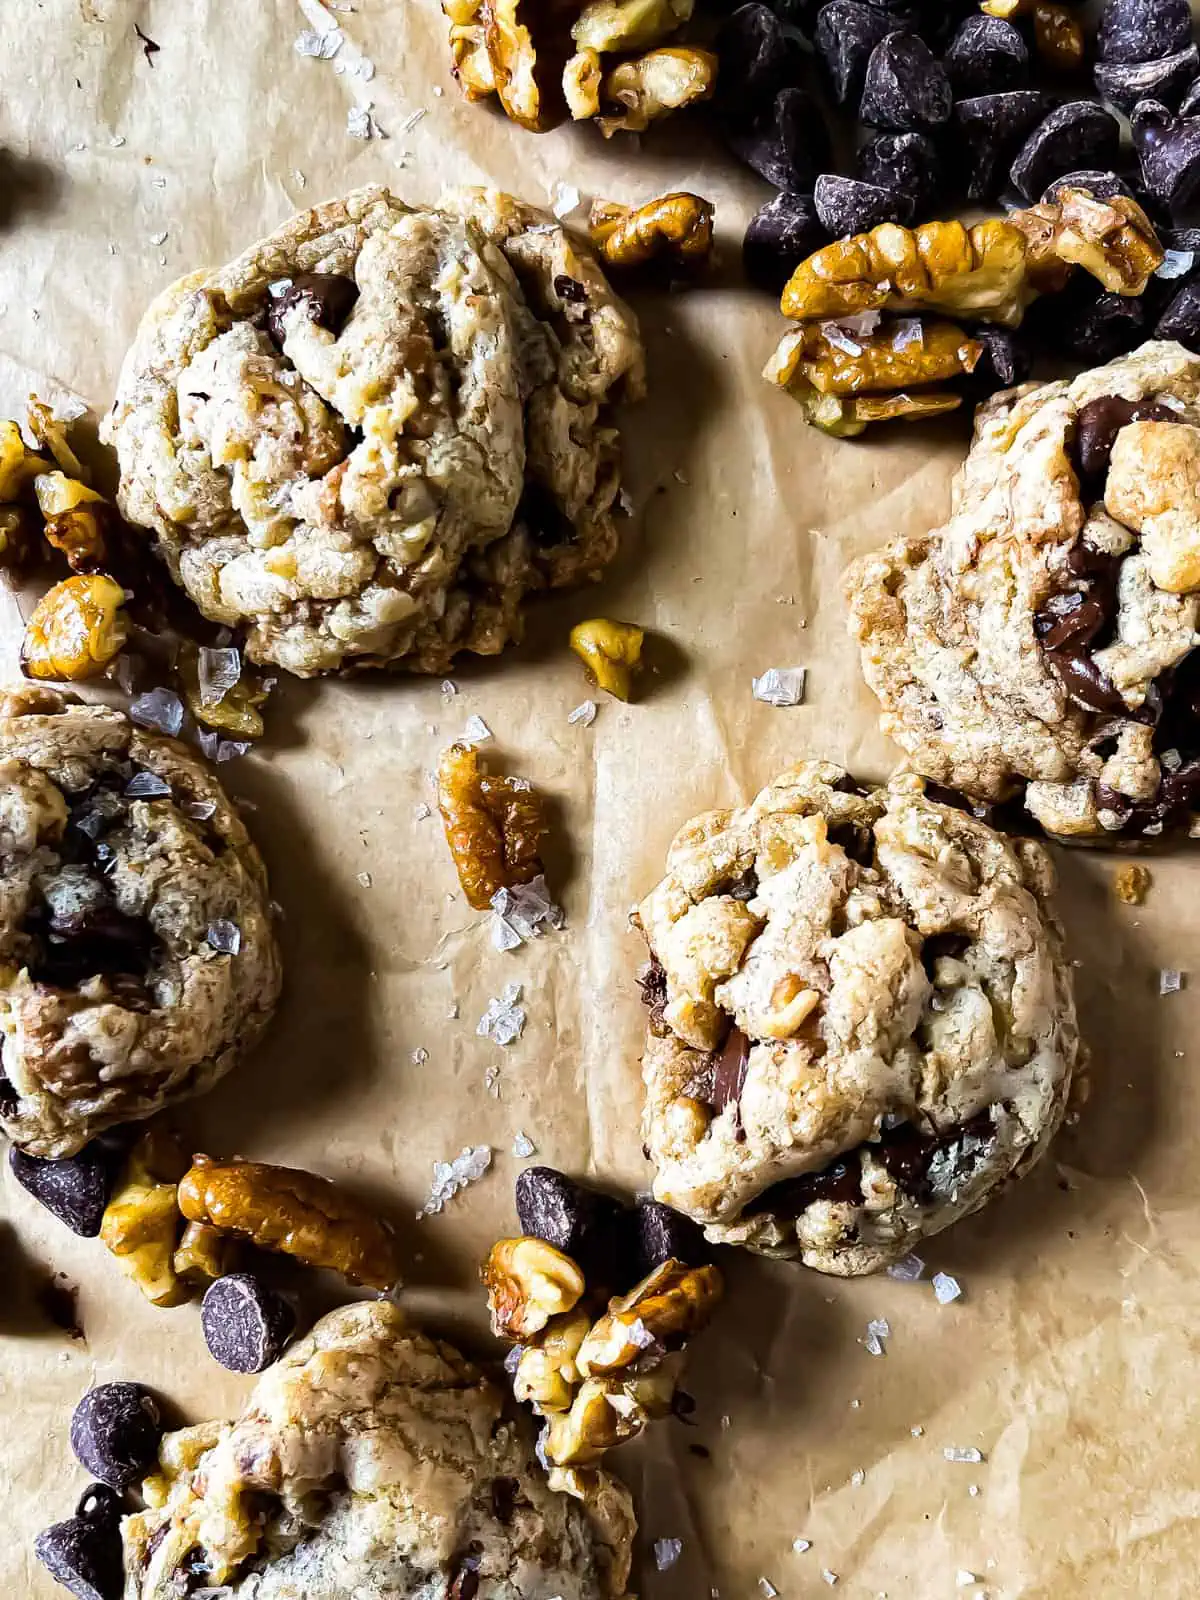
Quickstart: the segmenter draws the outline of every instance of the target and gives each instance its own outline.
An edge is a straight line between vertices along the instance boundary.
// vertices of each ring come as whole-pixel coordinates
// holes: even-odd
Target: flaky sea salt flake
[[[767,668],[762,676],[752,679],[752,694],[755,699],[778,708],[789,708],[803,704],[806,676],[806,669],[802,667],[786,668]]]
[[[356,874],[356,880],[362,887],[367,888],[371,887],[372,883],[372,878],[370,873],[366,871],[362,871]]]
[[[349,136],[365,141],[373,138],[374,128],[371,103],[351,106],[347,112],[346,131]]]
[[[418,1216],[435,1214],[441,1211],[447,1202],[468,1185],[481,1179],[492,1164],[492,1150],[487,1144],[474,1147],[464,1147],[460,1154],[450,1162],[435,1162],[430,1195]]]
[[[171,786],[155,773],[143,770],[135,774],[125,788],[126,796],[132,798],[162,798],[171,796]]]
[[[980,1464],[986,1459],[977,1447],[966,1447],[948,1446],[943,1449],[944,1458],[949,1462],[957,1464]]]
[[[828,1585],[833,1586],[839,1582],[839,1575],[829,1569],[823,1569],[822,1574],[822,1578]]]
[[[424,1065],[429,1059],[429,1051],[423,1047],[418,1047],[411,1052],[410,1059],[413,1065],[420,1067]]]
[[[767,1600],[777,1600],[780,1592],[770,1579],[764,1576],[760,1576],[758,1581],[760,1590]]]
[[[297,36],[294,42],[294,50],[300,56],[314,59],[329,60],[334,58],[344,43],[344,36],[339,28],[332,27],[322,31],[311,29],[302,30]]]
[[[680,1539],[662,1539],[655,1542],[653,1549],[657,1570],[661,1572],[668,1570],[675,1565],[681,1555],[683,1546]]]
[[[811,1549],[811,1541],[798,1537],[792,1541],[792,1548],[795,1553],[800,1554],[804,1553]]]
[[[198,679],[200,703],[206,707],[219,704],[240,679],[242,670],[241,654],[236,647],[215,648],[201,647],[198,654]]]
[[[424,802],[419,802],[414,809],[414,819],[419,821],[428,819],[432,815],[432,811],[429,805]]]
[[[240,930],[235,923],[227,919],[214,919],[207,928],[206,939],[209,945],[220,953],[232,955],[236,955],[241,947],[242,938]]]
[[[519,984],[508,984],[500,997],[492,997],[476,1028],[477,1035],[489,1038],[501,1046],[509,1046],[521,1036],[527,1021],[525,1010],[518,1004],[522,991]]]
[[[1193,268],[1196,258],[1195,251],[1166,249],[1163,261],[1154,274],[1156,277],[1166,280],[1173,280],[1186,276]]]
[[[172,737],[177,736],[182,728],[184,713],[183,703],[177,694],[160,686],[144,693],[133,700],[130,706],[130,719],[140,726],[158,731]]]
[[[873,1356],[882,1356],[886,1353],[883,1342],[890,1337],[891,1332],[889,1322],[885,1319],[873,1319],[868,1323],[865,1336],[862,1342],[868,1353]]]
[[[559,929],[565,924],[565,914],[549,895],[543,874],[539,874],[528,883],[497,890],[490,902],[494,913],[492,935],[495,949],[509,950],[540,937],[548,929]]]
[[[943,1305],[949,1304],[961,1297],[963,1293],[962,1287],[955,1278],[948,1274],[941,1272],[937,1272],[931,1281],[934,1294],[939,1303]]]
[[[407,133],[412,131],[428,113],[426,108],[420,106],[401,122],[401,132]]]
[[[974,1573],[965,1569],[959,1569],[956,1573],[956,1586],[959,1588],[966,1588],[976,1584],[979,1581]]]
[[[217,809],[216,802],[211,800],[188,800],[181,803],[181,809],[189,818],[199,821],[206,821],[213,817]]]
[[[552,192],[552,213],[562,221],[580,206],[582,197],[577,187],[561,182],[557,182]]]
[[[589,726],[595,721],[597,713],[597,704],[589,699],[582,702],[569,713],[567,719],[569,725],[576,725]]]
[[[526,1159],[536,1154],[536,1147],[533,1142],[524,1131],[518,1131],[512,1146],[512,1155],[518,1159]]]
[[[1180,992],[1183,988],[1185,975],[1182,971],[1174,969],[1161,969],[1159,975],[1159,996]]]
[[[463,738],[466,743],[477,744],[488,740],[493,737],[491,730],[480,716],[474,714],[468,718],[463,731]]]
[[[924,1271],[925,1264],[922,1259],[914,1254],[910,1254],[900,1261],[892,1264],[886,1270],[888,1277],[901,1282],[914,1282],[920,1279]]]

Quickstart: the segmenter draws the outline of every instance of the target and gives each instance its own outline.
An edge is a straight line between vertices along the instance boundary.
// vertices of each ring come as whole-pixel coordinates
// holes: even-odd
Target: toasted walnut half
[[[186,1219],[250,1239],[258,1247],[290,1255],[308,1265],[335,1270],[353,1282],[386,1291],[400,1280],[393,1235],[375,1213],[328,1180],[306,1171],[252,1162],[220,1162],[198,1155],[179,1185],[179,1207]]]
[[[143,1134],[128,1156],[101,1222],[100,1239],[149,1301],[160,1308],[182,1304],[191,1297],[189,1288],[180,1280],[174,1261],[182,1221],[177,1199],[177,1185],[188,1164],[178,1143],[161,1129],[150,1128]]]
[[[539,850],[546,831],[540,797],[527,780],[504,776],[490,776],[481,770],[477,750],[461,742],[444,749],[438,767],[438,801],[447,841],[465,897],[474,910],[486,910],[497,890],[529,882],[543,871]]]
[[[128,624],[123,612],[125,596],[122,586],[103,574],[73,576],[55,585],[42,597],[27,621],[21,652],[21,666],[26,675],[36,679],[60,681],[80,681],[99,675],[117,655],[128,638]]]
[[[709,51],[689,46],[667,46],[619,64],[604,76],[601,90],[603,102],[623,107],[621,114],[599,117],[598,123],[604,136],[609,138],[619,131],[643,132],[655,121],[690,104],[710,97],[714,91],[717,77],[717,57]]]
[[[34,484],[38,505],[44,521],[43,533],[49,543],[64,554],[72,571],[85,574],[96,573],[105,566],[108,554],[101,519],[107,514],[108,506],[103,497],[82,482],[60,471],[39,475]]]
[[[705,262],[712,250],[714,209],[710,202],[688,192],[672,192],[635,208],[604,201],[594,201],[589,218],[589,235],[606,265],[614,270],[635,269],[665,258],[690,268]]]
[[[675,1348],[707,1323],[723,1292],[723,1280],[716,1266],[689,1268],[677,1260],[667,1260],[625,1296],[610,1302],[609,1311],[592,1328],[574,1358],[579,1372],[584,1378],[622,1373],[651,1354],[658,1355]]]
[[[535,1341],[522,1351],[514,1372],[513,1389],[518,1402],[529,1403],[538,1414],[568,1411],[581,1378],[575,1363],[575,1358],[591,1327],[591,1316],[577,1307],[573,1311],[551,1318]]]
[[[692,16],[695,0],[589,0],[572,27],[572,35],[578,47],[604,53],[628,52],[647,49],[662,42]]]
[[[1010,214],[1009,221],[1021,230],[1027,242],[1029,279],[1038,292],[1051,292],[1062,286],[1072,265],[1082,266],[1110,292],[1133,297],[1141,295],[1166,255],[1148,216],[1136,202],[1123,195],[1100,201],[1086,190],[1063,189],[1056,202],[1044,203]]]
[[[575,8],[566,0],[483,0],[480,9],[487,54],[492,68],[496,91],[509,118],[530,131],[543,132],[555,126],[565,115],[562,81],[563,70],[571,49],[569,27]]]
[[[563,88],[566,103],[572,119],[578,121],[589,119],[599,114],[602,67],[600,55],[595,50],[585,49],[579,51],[569,59],[564,69]]]
[[[800,330],[786,334],[764,369],[763,376],[770,382],[786,390],[800,405],[809,424],[836,438],[852,438],[862,434],[871,423],[895,420],[918,420],[951,412],[962,406],[963,398],[960,394],[936,389],[919,389],[891,394],[866,394],[843,396],[822,393],[799,372],[799,362],[804,346],[804,335]]]
[[[481,1274],[487,1289],[493,1332],[498,1336],[521,1342],[544,1330],[552,1318],[574,1310],[585,1290],[584,1275],[572,1259],[548,1243],[531,1235],[499,1241],[490,1252]]]
[[[941,321],[924,323],[919,338],[907,337],[903,324],[885,324],[872,334],[844,335],[831,324],[808,323],[787,337],[791,341],[781,363],[781,384],[785,387],[796,373],[822,393],[841,397],[866,393],[891,393],[926,384],[942,383],[973,371],[983,349],[955,324]]]
[[[450,30],[450,42],[452,73],[469,102],[487,99],[497,91],[496,77],[487,48],[485,28],[481,22],[461,25],[453,24]]]
[[[49,454],[63,473],[76,480],[86,480],[87,474],[84,465],[69,444],[67,436],[67,424],[55,416],[51,407],[31,395],[27,402],[26,414],[28,431],[40,449]]]
[[[628,701],[631,695],[633,674],[640,668],[645,631],[633,625],[604,618],[595,618],[576,625],[569,637],[570,648],[584,661],[590,681],[622,701]]]

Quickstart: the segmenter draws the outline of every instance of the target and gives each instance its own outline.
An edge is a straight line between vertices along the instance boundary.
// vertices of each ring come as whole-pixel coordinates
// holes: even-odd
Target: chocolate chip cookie
[[[926,797],[922,779],[907,774],[868,794],[833,764],[808,761],[785,772],[744,809],[706,814],[688,823],[670,846],[667,874],[636,912],[652,956],[642,980],[651,1015],[644,1059],[646,1145],[656,1169],[654,1196],[701,1222],[710,1241],[742,1245],[841,1276],[871,1272],[902,1257],[920,1240],[970,1212],[1038,1160],[1061,1120],[1081,1054],[1070,977],[1051,904],[1054,871],[1042,845],[1006,839],[972,816]]]
[[[592,256],[551,216],[491,189],[454,190],[432,208],[414,209],[383,188],[371,186],[297,216],[226,267],[185,277],[151,305],[124,365],[106,432],[121,459],[120,505],[128,520],[152,530],[168,569],[209,619],[245,630],[248,655],[301,675],[381,665],[443,673],[460,650],[492,655],[520,634],[525,596],[595,576],[618,547],[612,508],[619,489],[618,439],[610,402],[641,392],[643,355],[635,318],[613,293]]]
[[[236,812],[208,767],[179,742],[135,727],[118,711],[38,689],[0,696],[0,935],[0,1124],[11,1140],[31,1155],[50,1159],[72,1155],[108,1126],[147,1117],[169,1103],[203,1092],[224,1075],[265,1030],[280,988],[280,967],[262,861]]]
[[[1155,342],[1072,381],[1010,390],[980,407],[973,445],[955,485],[950,519],[926,536],[897,540],[852,565],[847,577],[852,632],[860,644],[864,674],[883,707],[882,727],[903,747],[915,768],[941,783],[991,802],[1022,793],[1027,809],[1048,833],[1082,842],[1155,837],[1178,829],[1200,832],[1200,514],[1200,358],[1173,342]]]
[[[128,1600],[168,1600],[197,1590],[256,1600],[345,1600],[349,1597],[428,1596],[430,1600],[602,1600],[625,1591],[612,1583],[614,1552],[576,1499],[553,1492],[518,1426],[504,1418],[499,1392],[450,1347],[414,1332],[394,1303],[382,1301],[351,1304],[328,1315],[259,1380],[239,1422],[200,1424],[164,1439],[158,1473],[144,1485],[148,1508],[122,1524]]]

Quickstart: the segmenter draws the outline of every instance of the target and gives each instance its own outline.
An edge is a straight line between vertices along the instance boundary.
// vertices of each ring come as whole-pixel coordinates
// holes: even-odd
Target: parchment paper
[[[447,181],[492,181],[544,204],[556,181],[627,201],[686,186],[716,201],[724,268],[708,288],[638,300],[651,357],[651,399],[627,421],[628,484],[636,509],[624,556],[600,589],[540,609],[520,652],[456,672],[457,697],[419,679],[289,686],[276,693],[261,752],[229,766],[285,910],[286,997],[266,1048],[178,1120],[195,1147],[310,1165],[373,1192],[400,1224],[417,1306],[487,1351],[475,1261],[514,1221],[512,1139],[524,1129],[542,1160],[639,1188],[649,1181],[639,1141],[640,941],[627,930],[627,909],[656,879],[673,830],[697,810],[745,799],[790,759],[820,753],[876,778],[893,767],[845,634],[838,577],[849,556],[943,514],[964,424],[844,445],[805,430],[792,403],[757,378],[778,331],[772,304],[735,286],[740,232],[764,193],[688,120],[639,145],[571,128],[538,139],[460,100],[450,79],[436,0],[359,0],[338,17],[350,42],[333,62],[302,58],[292,42],[310,20],[289,0],[11,0],[1,8],[0,402],[8,415],[29,393],[77,392],[101,413],[140,311],[160,286],[199,264],[224,260],[298,208],[373,179],[430,200]],[[683,1555],[666,1574],[644,1561],[638,1591],[649,1600],[821,1596],[832,1573],[846,1596],[950,1597],[971,1573],[992,1597],[1185,1595],[1200,1551],[1200,1480],[1193,1379],[1200,1310],[1200,1107],[1190,1050],[1200,984],[1160,999],[1158,969],[1191,967],[1200,918],[1200,859],[1162,859],[1144,909],[1115,902],[1112,857],[1059,851],[1063,903],[1093,1059],[1091,1103],[1039,1170],[980,1217],[929,1244],[924,1257],[962,1282],[963,1299],[940,1307],[926,1281],[836,1283],[798,1268],[730,1257],[730,1302],[692,1355],[698,1427],[662,1426],[614,1458],[638,1494],[645,1543],[680,1537]],[[152,1310],[97,1243],[74,1239],[13,1183],[3,1165],[5,1309],[0,1317],[0,1593],[58,1596],[30,1553],[35,1531],[70,1510],[85,1481],[66,1443],[70,1410],[90,1382],[126,1376],[155,1386],[188,1420],[236,1411],[249,1383],[221,1371],[204,1352],[195,1309]],[[475,712],[495,731],[491,753],[555,797],[557,821],[550,873],[569,914],[565,931],[508,955],[491,949],[486,922],[463,907],[436,817],[418,819],[438,750]],[[569,726],[566,715],[589,692],[564,642],[571,623],[598,610],[651,628],[656,669],[638,706],[602,700],[594,727]],[[495,1148],[494,1170],[439,1216],[416,1224],[434,1162],[478,1142]],[[524,984],[530,1026],[507,1051],[474,1034],[487,1000],[512,979]],[[76,1286],[83,1340],[70,1340],[38,1311],[36,1288],[49,1267]],[[752,675],[797,663],[810,669],[806,705],[778,711],[751,699]],[[347,109],[369,99],[381,138],[350,138]],[[861,1341],[872,1317],[890,1321],[886,1356],[871,1357]],[[5,600],[4,666],[15,672],[16,604]],[[370,82],[347,73],[358,48],[376,67]],[[953,1448],[978,1447],[980,1465],[947,1462]],[[133,24],[161,47],[148,59]]]

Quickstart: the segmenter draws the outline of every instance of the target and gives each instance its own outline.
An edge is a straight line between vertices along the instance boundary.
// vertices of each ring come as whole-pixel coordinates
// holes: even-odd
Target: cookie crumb
[[[1152,882],[1152,877],[1148,868],[1139,864],[1126,864],[1118,868],[1114,874],[1113,885],[1115,896],[1125,904],[1142,905]]]

